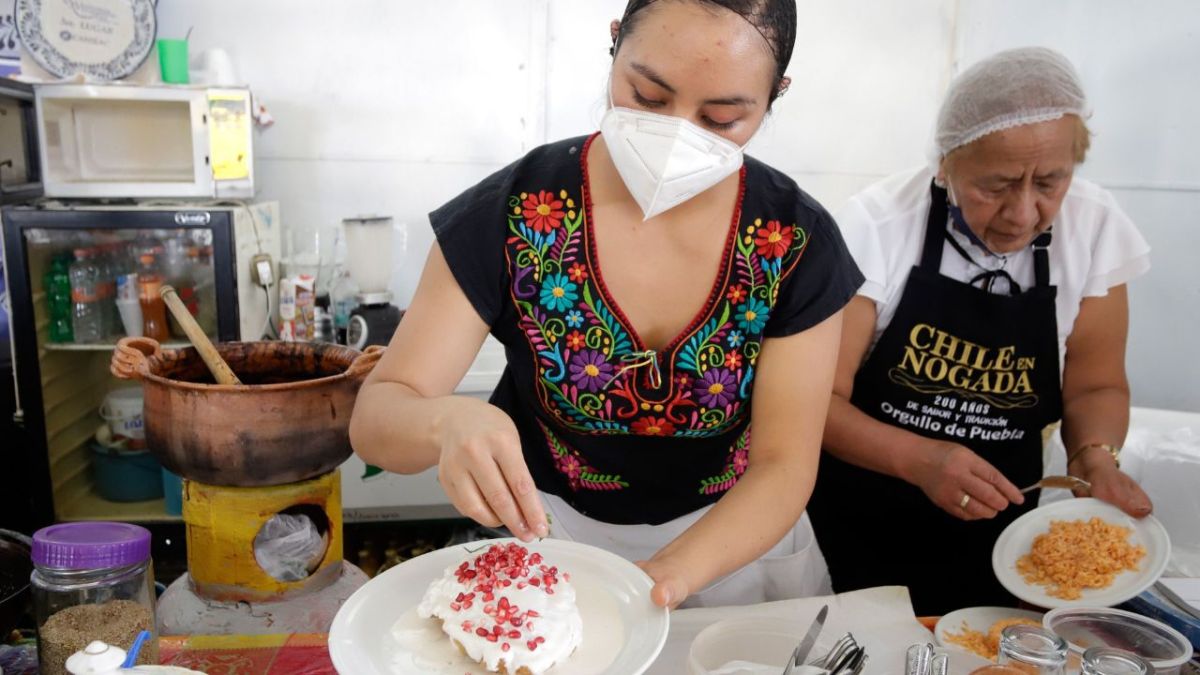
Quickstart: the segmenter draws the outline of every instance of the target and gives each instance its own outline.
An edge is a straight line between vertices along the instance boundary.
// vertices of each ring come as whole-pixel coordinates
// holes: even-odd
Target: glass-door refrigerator
[[[169,475],[167,481],[140,437],[140,384],[114,379],[108,368],[116,340],[128,335],[155,336],[167,349],[187,346],[185,333],[155,297],[156,284],[172,284],[194,318],[214,341],[257,340],[268,332],[274,292],[270,261],[279,261],[280,247],[278,205],[273,202],[225,206],[77,205],[4,206],[3,211],[4,267],[10,306],[19,446],[7,450],[0,459],[12,470],[0,471],[0,491],[24,494],[29,510],[22,530],[64,520],[116,520],[151,524],[180,521]]]

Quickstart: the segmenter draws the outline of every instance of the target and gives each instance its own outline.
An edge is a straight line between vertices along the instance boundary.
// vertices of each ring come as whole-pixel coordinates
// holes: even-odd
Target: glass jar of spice
[[[65,665],[68,658],[95,640],[128,648],[143,629],[153,634],[139,654],[138,664],[156,664],[158,658],[150,532],[144,528],[130,524],[107,522],[79,522],[51,526],[34,533],[32,555],[35,568],[31,580],[38,635],[39,664],[42,675],[68,675]]]

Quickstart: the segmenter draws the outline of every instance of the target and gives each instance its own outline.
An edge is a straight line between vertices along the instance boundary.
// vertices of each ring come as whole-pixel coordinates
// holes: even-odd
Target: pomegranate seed
[[[511,639],[517,639],[521,637],[521,633],[516,630],[511,630],[507,632],[507,637]]]
[[[539,636],[535,638],[535,643],[536,641],[539,645],[540,644],[545,642],[545,638],[543,636]]]
[[[486,637],[491,634],[483,627],[480,627],[475,630],[476,635],[482,637]]]
[[[510,649],[510,644],[506,642],[501,644],[501,651],[504,652],[508,652]]]
[[[540,617],[540,614],[535,610],[528,610],[527,615],[530,617],[536,618]]]
[[[518,590],[522,590],[528,586],[528,584],[524,582],[519,582],[517,585]]]
[[[535,587],[536,587],[540,586],[541,582],[540,578],[535,577],[531,579],[530,578],[529,584]]]
[[[538,643],[535,641],[531,640],[526,643],[529,650],[532,651],[536,650]]]
[[[459,603],[453,602],[450,605],[451,610],[456,612],[461,610],[461,606]]]
[[[487,635],[485,639],[486,639],[490,642],[494,642],[493,643],[498,641],[498,637],[496,635],[490,634],[488,635]]]

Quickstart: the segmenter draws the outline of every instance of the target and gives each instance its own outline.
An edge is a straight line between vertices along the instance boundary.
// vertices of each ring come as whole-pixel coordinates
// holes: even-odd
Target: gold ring
[[[971,498],[969,494],[964,494],[962,498],[959,503],[960,508],[964,510],[966,509],[969,502]]]

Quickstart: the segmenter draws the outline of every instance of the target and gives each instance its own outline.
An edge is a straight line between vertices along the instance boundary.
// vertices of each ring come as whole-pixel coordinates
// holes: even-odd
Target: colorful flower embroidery
[[[675,425],[665,418],[645,417],[634,422],[631,426],[631,430],[636,434],[650,436],[669,436],[675,433]]]
[[[725,368],[711,368],[695,383],[694,392],[699,402],[709,408],[722,408],[731,402],[736,394],[736,387],[737,383],[731,371]]]
[[[613,376],[614,368],[605,358],[603,354],[594,350],[586,350],[578,353],[572,358],[570,367],[571,381],[581,389],[591,392],[597,392],[604,389]]]
[[[719,475],[703,479],[699,489],[700,494],[710,495],[727,491],[739,480],[748,467],[748,459],[750,438],[751,432],[748,426],[730,449],[729,455],[724,471]]]
[[[568,349],[575,350],[579,350],[586,344],[586,340],[583,334],[576,330],[568,335],[565,342]],[[568,325],[572,324],[568,319]]]
[[[564,202],[555,198],[551,192],[541,191],[539,193],[526,196],[522,203],[522,214],[526,221],[535,232],[548,233],[560,227],[565,214],[562,210]]]
[[[791,246],[793,239],[793,226],[782,227],[778,220],[767,221],[766,226],[759,230],[755,238],[755,242],[757,253],[767,258],[781,258],[787,253]]]
[[[574,491],[583,490],[612,491],[628,488],[628,483],[622,479],[620,475],[603,474],[583,461],[579,453],[570,447],[560,439],[543,423],[539,421],[539,425],[554,456],[556,468],[567,477],[569,486]]]
[[[541,289],[540,301],[546,308],[552,311],[563,311],[570,307],[578,298],[577,285],[567,279],[564,275],[556,274],[545,277]]]
[[[748,333],[758,333],[762,331],[768,321],[770,308],[765,302],[756,298],[751,298],[746,302],[738,305],[735,317],[739,327]]]
[[[586,183],[575,197],[566,190],[535,189],[510,196],[508,203],[508,233],[506,252],[512,284],[511,293],[522,330],[537,363],[537,394],[545,413],[564,429],[583,434],[706,437],[718,435],[745,421],[756,362],[781,283],[800,258],[809,238],[803,228],[742,214],[739,202],[719,279],[702,314],[666,348],[656,354],[646,351],[605,289],[595,266],[595,248],[589,232]],[[551,440],[560,471],[581,486],[588,471],[586,459]],[[661,382],[649,376],[652,367],[661,372]],[[737,462],[733,456],[730,466],[737,476]]]

